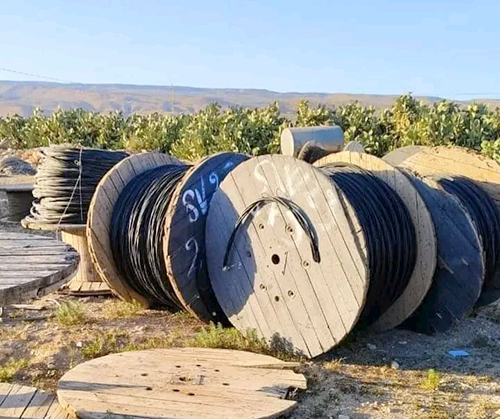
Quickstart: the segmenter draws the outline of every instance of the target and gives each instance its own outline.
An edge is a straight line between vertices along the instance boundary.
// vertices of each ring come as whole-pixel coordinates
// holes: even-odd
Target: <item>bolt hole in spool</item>
[[[271,260],[274,265],[278,265],[280,263],[280,259],[279,255],[275,254],[273,254],[271,258]]]
[[[277,303],[278,302],[280,301],[280,297],[279,296],[275,296],[274,299]]]

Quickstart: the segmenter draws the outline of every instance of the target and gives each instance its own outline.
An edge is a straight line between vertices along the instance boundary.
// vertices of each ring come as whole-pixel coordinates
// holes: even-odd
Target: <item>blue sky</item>
[[[54,1],[2,0],[0,22],[0,67],[75,82],[177,85],[207,87],[259,88],[281,91],[312,91],[380,94],[398,94],[407,92],[461,99],[472,97],[500,97],[500,1],[391,1],[375,0],[311,1],[246,1],[192,0]],[[0,79],[27,80],[36,78],[0,71]]]

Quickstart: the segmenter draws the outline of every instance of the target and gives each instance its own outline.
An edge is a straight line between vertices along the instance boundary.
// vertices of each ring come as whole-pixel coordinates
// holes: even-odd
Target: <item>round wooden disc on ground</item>
[[[465,318],[471,311],[481,292],[484,275],[484,265],[482,245],[472,220],[457,198],[446,192],[432,179],[421,180],[411,174],[407,174],[424,200],[433,218],[437,234],[439,263],[435,272],[432,285],[423,302],[403,326],[418,332],[430,334],[438,332],[444,332]]]
[[[245,155],[229,152],[223,152],[206,158],[190,168],[174,191],[167,213],[165,224],[164,251],[168,275],[172,280],[173,290],[184,308],[201,320],[226,323],[228,322],[216,299],[209,280],[206,265],[205,242],[205,228],[208,211],[213,194],[230,171],[250,157]]]
[[[90,254],[98,273],[114,293],[123,299],[129,301],[135,300],[148,307],[150,302],[130,288],[120,274],[114,261],[110,241],[110,223],[116,201],[126,185],[143,172],[165,165],[183,165],[179,160],[169,155],[158,153],[145,153],[131,156],[117,163],[101,180],[96,189],[89,207],[87,222],[87,236]]]
[[[431,216],[422,198],[409,179],[393,166],[374,156],[362,153],[350,152],[335,153],[317,161],[314,165],[320,167],[331,163],[344,162],[353,164],[367,170],[390,186],[400,197],[408,209],[415,228],[417,243],[417,258],[413,273],[404,291],[388,310],[371,326],[377,330],[389,330],[399,325],[415,311],[424,298],[431,285],[437,261],[437,243],[435,231]]]
[[[25,233],[17,233],[0,230],[0,307],[45,295],[58,289],[70,279],[78,267],[79,257],[77,252],[69,246],[59,241],[49,237]]]
[[[475,151],[461,147],[450,147],[440,146],[436,147],[410,146],[398,149],[386,155],[383,159],[399,167],[407,169],[421,176],[443,175],[458,176],[464,176],[474,181],[485,190],[496,203],[500,212],[500,163],[482,155]],[[485,282],[482,294],[478,302],[479,307],[495,301],[500,297],[500,263],[498,263],[494,277]]]
[[[65,374],[60,380],[57,395],[62,407],[81,419],[124,418],[183,418],[196,419],[233,418],[276,418],[292,410],[296,403],[290,396],[307,387],[305,377],[290,370],[293,365],[272,357],[240,351],[217,349],[191,348],[173,348],[120,353],[102,357],[82,364]]]
[[[254,329],[261,336],[269,340],[273,346],[312,357],[328,351],[341,341],[354,327],[363,308],[368,287],[367,257],[365,239],[354,211],[343,195],[338,193],[332,181],[318,170],[305,162],[288,156],[270,155],[253,158],[242,163],[229,174],[213,197],[207,220],[206,233],[206,246],[209,277],[219,303],[233,325],[240,330]],[[272,202],[255,207],[250,217],[237,232],[229,252],[228,267],[223,267],[226,251],[238,218],[258,201],[270,197],[279,197],[296,206],[296,216],[288,207]],[[320,261],[313,253],[311,242],[318,243]],[[301,217],[302,225],[298,222],[297,216]]]

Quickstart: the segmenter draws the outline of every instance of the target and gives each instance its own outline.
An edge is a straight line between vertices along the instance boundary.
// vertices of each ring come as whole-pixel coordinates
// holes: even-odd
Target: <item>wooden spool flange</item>
[[[364,145],[357,141],[349,141],[351,142],[347,143],[343,149],[343,151],[349,151],[354,152],[365,153],[365,150]]]
[[[52,231],[60,234],[60,239],[74,248],[80,254],[80,261],[77,273],[65,287],[70,294],[82,296],[101,295],[111,294],[111,292],[107,284],[102,281],[96,271],[90,256],[88,246],[86,234],[86,225],[74,224],[63,224],[57,225],[33,222],[28,218],[24,218],[21,223],[24,228],[34,230]]]
[[[367,170],[390,186],[400,197],[407,208],[414,224],[417,242],[417,257],[414,270],[407,286],[400,296],[372,326],[376,330],[389,330],[399,325],[415,311],[424,298],[431,285],[437,261],[437,240],[431,216],[422,198],[409,179],[398,170],[388,163],[374,156],[362,153],[348,151],[329,155],[313,164],[318,167],[337,162],[345,162],[353,164]]]
[[[328,351],[341,341],[354,327],[363,308],[368,287],[367,259],[365,238],[353,209],[342,194],[338,192],[329,178],[307,163],[288,156],[270,155],[253,158],[242,163],[229,174],[213,197],[207,220],[206,233],[206,245],[208,272],[218,302],[233,325],[240,330],[253,329],[276,346],[312,357]],[[240,215],[257,200],[270,196],[287,198],[299,206],[309,220],[317,236],[321,259],[319,263],[313,260],[310,240],[290,210],[275,203],[269,203],[255,211],[251,220],[238,231],[230,255],[229,269],[223,270],[223,261],[230,236]]]
[[[269,356],[234,350],[194,348],[171,348],[128,352],[104,356],[79,365],[64,375],[59,382],[57,394],[60,405],[74,417],[85,419],[161,418],[196,419],[235,418],[246,419],[277,418],[291,411],[297,403],[288,396],[306,388],[306,378],[290,370],[297,364],[284,362]]]
[[[483,283],[484,273],[484,264],[482,246],[473,222],[467,212],[458,199],[443,190],[434,180],[427,178],[422,180],[410,174],[406,173],[424,200],[432,216],[436,230],[438,243],[438,264],[434,274],[432,286],[419,307],[403,325],[415,331],[428,334],[439,332],[444,332],[465,318],[472,309],[480,294]]]
[[[106,173],[99,183],[89,206],[87,221],[87,235],[89,252],[96,269],[103,281],[107,283],[112,292],[121,298],[128,301],[137,301],[146,307],[150,306],[149,301],[129,287],[119,272],[114,261],[109,236],[112,213],[117,200],[124,187],[137,176],[146,171],[165,165],[183,165],[179,160],[169,155],[158,153],[145,153],[131,156],[122,160]]]
[[[485,190],[496,203],[500,211],[500,163],[471,150],[461,147],[441,147],[410,146],[398,149],[384,156],[384,160],[396,166],[409,170],[418,175],[422,176],[445,175],[466,177],[474,181]],[[500,298],[500,262],[492,279],[484,283],[482,294],[476,306],[482,306],[490,303]]]
[[[205,158],[189,169],[176,188],[172,196],[166,216],[165,224],[164,253],[167,258],[167,271],[172,283],[173,290],[184,308],[199,319],[219,323],[228,323],[216,299],[209,280],[206,266],[205,243],[205,228],[208,211],[213,194],[229,172],[242,162],[248,159],[246,155],[229,152],[224,152]]]

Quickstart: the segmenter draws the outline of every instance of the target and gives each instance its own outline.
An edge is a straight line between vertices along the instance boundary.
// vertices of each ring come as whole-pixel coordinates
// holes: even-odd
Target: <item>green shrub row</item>
[[[466,107],[447,100],[430,105],[417,100],[410,95],[399,96],[391,108],[380,110],[362,106],[357,101],[344,106],[334,107],[323,105],[315,107],[304,101],[299,103],[296,114],[291,118],[282,115],[277,103],[262,108],[250,109],[240,107],[223,109],[217,104],[210,105],[198,113],[186,115],[136,114],[126,117],[120,112],[104,114],[85,111],[81,109],[57,110],[48,116],[37,109],[32,116],[25,118],[17,115],[0,118],[0,142],[5,141],[11,148],[26,149],[63,143],[80,144],[84,146],[113,149],[144,150],[157,150],[171,153],[182,158],[193,160],[218,151],[231,150],[255,155],[278,151],[281,131],[287,126],[309,126],[337,124],[343,128],[347,142],[353,140],[362,142],[368,152],[380,156],[395,148],[407,145],[458,145],[478,150],[493,158],[500,159],[500,109],[491,110],[485,104],[472,104]]]

